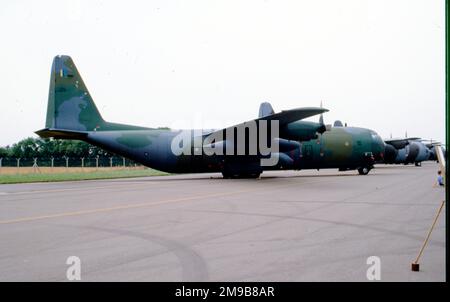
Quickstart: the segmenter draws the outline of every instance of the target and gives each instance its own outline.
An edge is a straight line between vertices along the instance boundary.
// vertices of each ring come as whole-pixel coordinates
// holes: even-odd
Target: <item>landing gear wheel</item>
[[[361,175],[366,175],[370,172],[370,168],[368,167],[362,167],[358,168],[358,173]]]

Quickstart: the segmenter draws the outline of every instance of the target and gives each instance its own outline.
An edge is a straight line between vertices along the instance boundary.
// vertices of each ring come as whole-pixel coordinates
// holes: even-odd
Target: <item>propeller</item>
[[[324,125],[323,114],[324,113],[321,113],[319,119],[319,123],[323,125]],[[322,108],[322,100],[320,103],[320,108]]]

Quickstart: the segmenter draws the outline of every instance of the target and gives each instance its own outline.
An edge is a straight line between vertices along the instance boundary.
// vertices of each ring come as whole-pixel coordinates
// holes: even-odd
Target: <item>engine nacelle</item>
[[[307,141],[312,139],[316,139],[318,137],[317,133],[321,134],[326,131],[325,125],[318,123],[306,121],[299,121],[290,123],[280,129],[280,136],[289,140],[302,141]]]
[[[411,142],[410,141],[408,154],[406,158],[406,163],[411,163],[415,162],[417,155],[418,157],[420,146],[419,148],[419,144],[415,142]]]
[[[300,149],[301,148],[301,144],[299,142],[285,139],[281,138],[277,138],[276,141],[277,143],[278,141],[279,151],[282,152],[288,152],[292,151],[296,149]]]

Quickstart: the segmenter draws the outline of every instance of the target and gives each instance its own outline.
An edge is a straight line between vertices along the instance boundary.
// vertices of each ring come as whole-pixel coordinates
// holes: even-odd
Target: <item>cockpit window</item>
[[[372,131],[369,133],[371,133],[372,139],[377,140],[381,140],[381,138],[376,132]]]

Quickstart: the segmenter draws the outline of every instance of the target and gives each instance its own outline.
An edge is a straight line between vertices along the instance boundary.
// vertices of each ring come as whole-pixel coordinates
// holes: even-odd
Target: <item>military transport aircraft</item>
[[[384,159],[384,163],[391,164],[408,164],[413,163],[417,166],[420,166],[422,161],[432,160],[436,158],[435,155],[434,146],[432,145],[428,146],[422,142],[420,138],[416,137],[411,137],[409,138],[389,139],[385,140],[386,146]]]
[[[428,160],[433,161],[438,161],[437,150],[435,149],[439,147],[442,149],[444,158],[446,159],[446,151],[445,146],[441,143],[437,141],[431,140],[426,140],[422,139],[421,142],[425,144],[425,146],[429,149],[430,153]]]
[[[149,128],[108,122],[102,118],[70,56],[57,56],[53,59],[45,129],[35,132],[43,138],[77,139],[82,140],[155,169],[175,173],[221,172],[225,178],[237,178],[244,177],[257,178],[265,170],[288,169],[312,169],[335,168],[342,170],[357,169],[360,174],[368,174],[376,160],[382,158],[385,148],[383,140],[372,130],[352,127],[324,126],[322,115],[319,123],[301,120],[328,111],[322,108],[310,107],[287,110],[275,114],[270,104],[266,103],[261,104],[258,119],[216,131],[190,130],[170,130]]]

